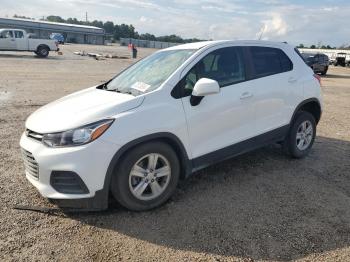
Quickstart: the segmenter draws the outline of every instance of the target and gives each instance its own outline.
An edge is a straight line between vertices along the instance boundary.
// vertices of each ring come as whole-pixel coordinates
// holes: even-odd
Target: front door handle
[[[245,92],[241,94],[240,99],[246,99],[251,97],[254,95],[250,92]]]

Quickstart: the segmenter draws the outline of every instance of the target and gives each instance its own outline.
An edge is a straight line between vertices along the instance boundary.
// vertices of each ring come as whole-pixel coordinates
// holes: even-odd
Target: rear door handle
[[[293,83],[297,82],[297,78],[293,77],[290,77],[288,80],[289,83]]]
[[[240,99],[246,99],[251,97],[254,95],[250,92],[245,92],[241,94]]]

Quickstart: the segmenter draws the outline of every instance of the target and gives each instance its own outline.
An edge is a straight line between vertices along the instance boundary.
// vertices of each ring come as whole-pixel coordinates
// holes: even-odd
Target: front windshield
[[[110,91],[115,91],[123,93],[128,93],[134,95],[138,95],[152,91],[159,87],[171,74],[193,54],[196,50],[189,50],[173,50],[157,52],[133,65],[124,71],[107,84],[105,88]]]

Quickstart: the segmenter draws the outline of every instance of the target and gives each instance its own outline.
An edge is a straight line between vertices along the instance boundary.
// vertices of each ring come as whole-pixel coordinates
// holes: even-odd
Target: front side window
[[[15,31],[15,38],[24,38],[24,35],[22,31]]]
[[[291,71],[293,67],[292,63],[286,54],[281,50],[277,48],[263,47],[250,47],[251,58],[253,67],[253,78],[258,78],[267,76],[281,73]]]
[[[182,86],[184,86],[184,96],[190,95],[197,81],[202,78],[207,78],[215,80],[219,83],[220,87],[224,87],[230,85],[241,82],[245,80],[245,69],[243,55],[240,47],[229,47],[216,50],[206,56],[195,65],[187,74],[184,78],[182,82]]]
[[[11,31],[5,30],[7,31],[2,31],[0,37],[1,38],[13,38],[13,32]]]
[[[173,50],[163,51],[155,53],[133,65],[124,71],[107,84],[105,88],[110,91],[115,91],[123,93],[128,93],[134,95],[138,95],[152,91],[156,89],[180,66],[197,50],[186,50]]]

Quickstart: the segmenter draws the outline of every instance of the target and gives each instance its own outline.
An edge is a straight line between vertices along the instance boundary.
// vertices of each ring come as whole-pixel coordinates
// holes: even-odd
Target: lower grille
[[[74,172],[70,171],[54,171],[51,173],[50,182],[51,186],[58,192],[60,193],[73,194],[88,194],[89,192],[88,188],[87,187],[83,181],[79,176],[79,175]]]
[[[37,179],[39,179],[39,166],[31,152],[22,149],[22,156],[24,163],[25,169],[29,175],[30,174],[33,177]]]

